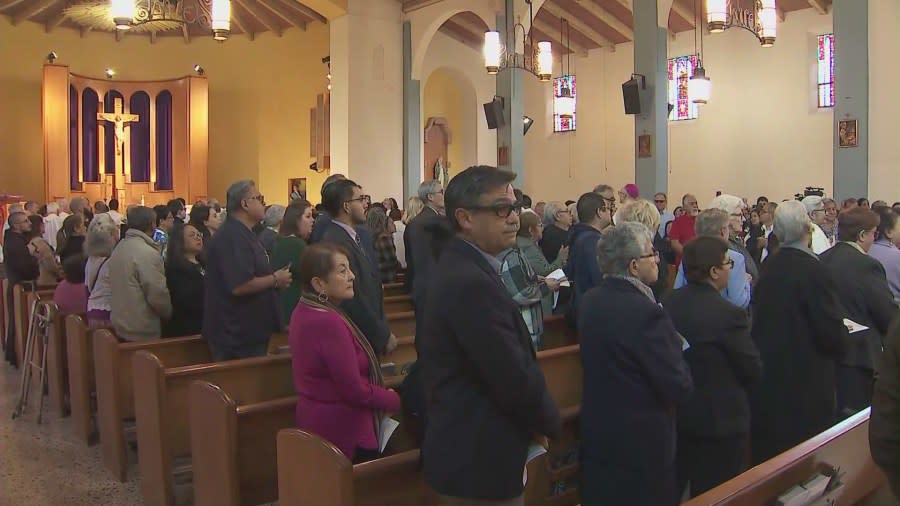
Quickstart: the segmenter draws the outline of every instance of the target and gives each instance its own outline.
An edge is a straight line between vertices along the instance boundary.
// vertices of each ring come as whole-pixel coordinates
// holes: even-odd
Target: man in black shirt
[[[270,335],[279,330],[277,289],[287,287],[291,281],[289,267],[273,272],[266,253],[252,229],[264,216],[263,197],[252,180],[243,180],[230,185],[227,194],[227,219],[218,231],[209,247],[204,308],[203,335],[207,340],[213,359],[219,361],[266,355]]]
[[[13,288],[15,284],[36,280],[39,274],[38,259],[29,252],[27,235],[31,232],[31,223],[26,212],[12,212],[8,220],[9,228],[5,233],[3,245],[3,254],[8,282],[6,297],[7,301],[9,319],[6,332],[5,348],[7,361],[13,365],[17,366],[17,357],[15,351],[15,335],[13,295]]]

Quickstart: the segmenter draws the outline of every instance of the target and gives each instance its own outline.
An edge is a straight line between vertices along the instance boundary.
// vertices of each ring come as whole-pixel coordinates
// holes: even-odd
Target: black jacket
[[[897,321],[889,332],[886,338],[885,349],[877,364],[875,385],[873,391],[872,406],[869,429],[870,448],[873,460],[881,467],[887,477],[895,496],[900,500],[900,432],[898,428],[900,424],[900,321]]]
[[[843,365],[873,370],[877,359],[881,354],[883,339],[897,311],[886,278],[884,267],[880,262],[861,252],[848,243],[839,243],[819,256],[835,281],[839,299],[844,310],[844,316],[870,329],[852,334],[847,352],[839,362]]]
[[[372,263],[363,247],[359,244],[340,226],[333,222],[328,222],[321,240],[342,246],[350,255],[349,260],[351,271],[355,274],[354,285],[354,297],[342,303],[341,307],[367,338],[377,353],[381,355],[385,352],[390,333],[383,306],[383,291],[380,279],[380,273],[372,268]]]
[[[568,230],[568,243],[570,247],[569,258],[564,270],[568,280],[574,284],[573,291],[573,298],[567,318],[573,328],[577,325],[579,308],[582,298],[585,293],[599,284],[602,278],[597,255],[597,245],[601,237],[601,232],[589,225],[582,223],[578,223]]]
[[[423,305],[430,272],[436,262],[432,243],[428,229],[435,224],[442,222],[444,218],[431,208],[426,206],[420,213],[410,221],[404,231],[403,238],[407,262],[405,283],[407,290],[413,297],[418,309],[419,305]]]
[[[765,366],[764,379],[750,389],[751,413],[751,434],[753,463],[763,462],[830,427],[835,419],[835,362],[844,355],[848,334],[842,320],[843,314],[834,280],[824,265],[812,253],[789,247],[784,247],[766,259],[754,292],[752,303],[752,335]]]
[[[554,224],[551,224],[543,228],[543,235],[540,246],[543,253],[548,262],[554,262],[558,256],[560,248],[568,243],[568,231],[559,227]]]
[[[736,436],[750,433],[750,408],[746,389],[761,378],[763,369],[759,353],[751,338],[747,312],[725,300],[715,288],[705,283],[691,283],[669,294],[663,305],[678,331],[690,344],[684,355],[690,368],[695,390],[679,408],[678,429],[680,433],[703,438]]]
[[[39,270],[38,259],[29,253],[28,246],[28,240],[20,233],[9,230],[4,234],[3,251],[3,255],[5,266],[5,272],[11,289],[13,284],[25,281],[33,281],[37,279],[39,275]]]
[[[166,278],[173,310],[171,319],[162,323],[162,337],[180,337],[201,334],[202,328],[204,305],[205,279],[205,267],[199,264],[192,264],[185,262],[168,262],[166,269]]]
[[[584,371],[584,384],[581,420],[583,477],[582,502],[587,505],[665,506],[677,504],[675,460],[676,440],[676,408],[692,391],[691,373],[683,357],[681,341],[666,311],[627,280],[608,277],[583,297],[577,325]]]
[[[428,421],[422,448],[426,481],[437,493],[456,497],[489,500],[511,499],[523,493],[522,476],[528,447],[535,433],[557,438],[561,430],[559,411],[547,389],[536,359],[525,322],[494,268],[481,253],[463,240],[456,238],[450,241],[432,272],[427,295],[425,331],[422,337],[420,362],[427,396]]]

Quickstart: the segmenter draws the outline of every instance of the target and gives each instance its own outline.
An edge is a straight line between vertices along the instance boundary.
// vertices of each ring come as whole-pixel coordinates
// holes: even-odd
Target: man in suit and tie
[[[390,353],[397,345],[396,337],[390,332],[383,307],[383,295],[379,272],[374,269],[363,245],[362,239],[355,226],[366,222],[363,199],[362,188],[350,179],[339,179],[322,187],[322,205],[332,218],[326,226],[321,240],[342,246],[347,251],[351,269],[355,276],[353,298],[342,303],[341,307],[364,334],[378,354]]]
[[[422,449],[425,481],[437,493],[440,506],[519,506],[524,505],[522,475],[529,445],[534,439],[557,438],[562,428],[559,411],[548,391],[519,308],[507,291],[500,277],[500,263],[495,256],[515,245],[521,206],[515,199],[511,183],[516,175],[491,167],[469,167],[451,180],[446,191],[447,213],[455,234],[446,244],[431,274],[428,286],[424,332],[415,339],[422,339],[420,362],[425,382],[428,416]]]

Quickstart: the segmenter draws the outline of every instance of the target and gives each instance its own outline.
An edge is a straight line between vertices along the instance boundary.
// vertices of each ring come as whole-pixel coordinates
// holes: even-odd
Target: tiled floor
[[[142,505],[139,481],[136,477],[136,466],[129,468],[129,482],[123,483],[114,480],[102,466],[99,445],[88,447],[75,439],[70,419],[57,417],[45,403],[42,425],[35,424],[37,400],[33,390],[29,410],[20,418],[13,420],[11,416],[18,398],[20,373],[3,363],[0,367],[0,506],[63,506]]]

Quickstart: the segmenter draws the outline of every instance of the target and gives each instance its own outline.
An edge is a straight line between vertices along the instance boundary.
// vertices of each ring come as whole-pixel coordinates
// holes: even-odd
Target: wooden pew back
[[[389,283],[383,285],[383,293],[385,297],[392,296],[405,295],[406,293],[403,283],[397,282],[399,283]]]
[[[845,485],[834,493],[835,504],[853,505],[858,503],[885,484],[884,475],[871,459],[868,440],[868,432],[870,409],[867,408],[820,434],[773,458],[747,471],[727,482],[687,502],[683,506],[755,506],[774,503],[775,499],[793,486],[805,481],[819,471],[820,466],[826,465],[838,468],[843,475],[841,480]]]
[[[412,311],[388,313],[386,316],[390,330],[395,336],[400,337],[415,336],[415,313]]]
[[[412,301],[410,295],[389,295],[384,296],[383,302],[385,313],[388,314],[399,312],[406,312],[413,311]]]
[[[93,331],[88,328],[84,317],[79,315],[70,315],[65,318],[68,364],[69,368],[68,372],[70,395],[70,406],[76,437],[86,444],[91,444],[93,433],[93,425],[92,421],[93,407],[92,397],[95,390],[95,382],[93,358],[93,346],[91,336]]]
[[[77,314],[83,317],[83,313],[70,313],[58,311],[54,318],[48,344],[48,358],[47,362],[48,374],[48,391],[51,405],[60,417],[68,416],[69,408],[68,358],[67,349],[66,326],[66,317],[72,314]]]

